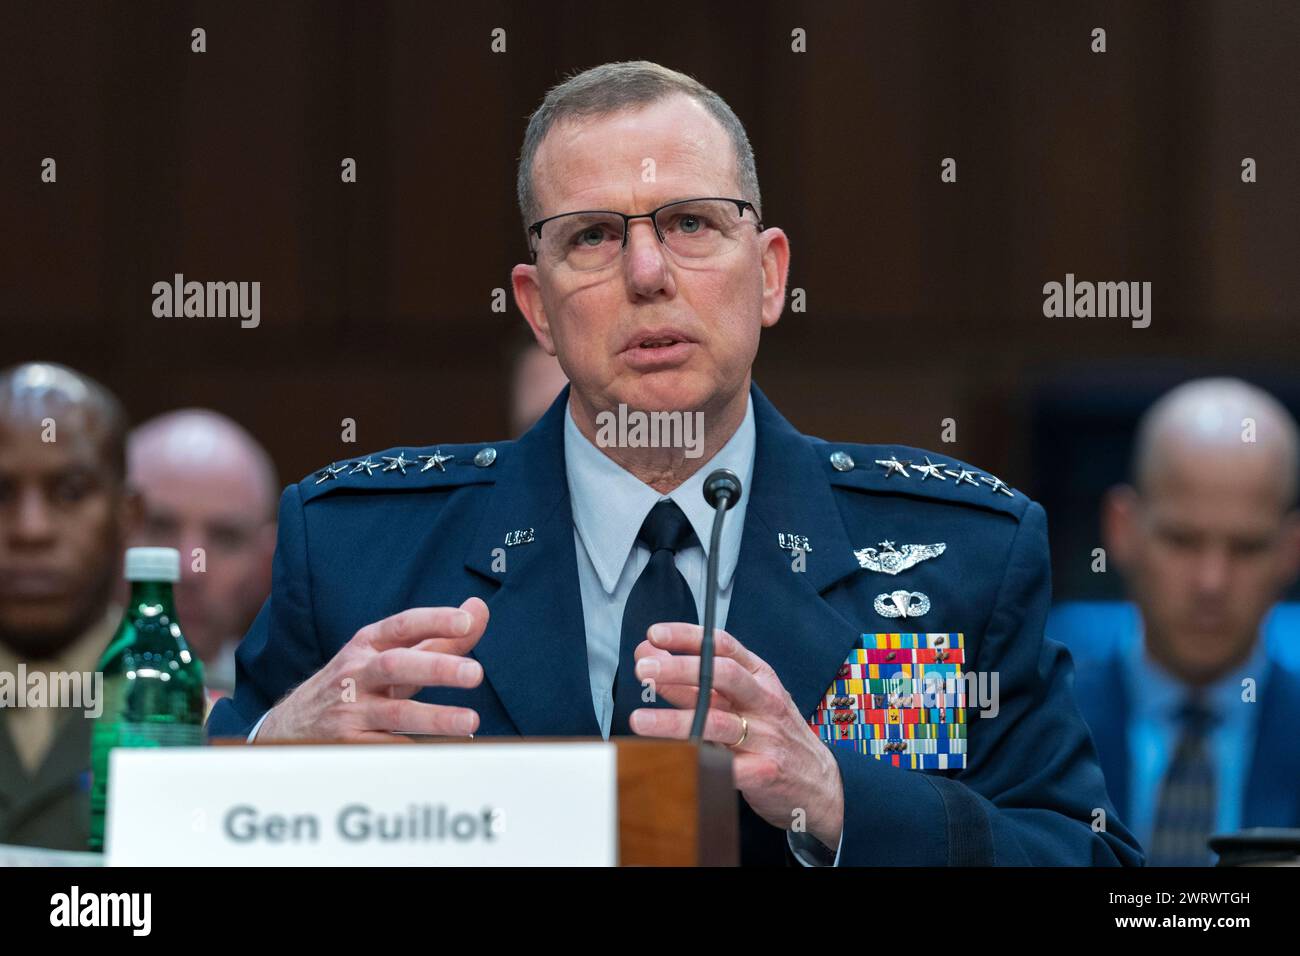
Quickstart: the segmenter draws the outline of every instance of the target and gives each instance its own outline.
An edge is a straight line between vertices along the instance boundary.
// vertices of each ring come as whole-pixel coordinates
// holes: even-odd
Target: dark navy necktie
[[[1153,836],[1147,862],[1150,866],[1207,866],[1213,862],[1213,855],[1207,846],[1207,840],[1213,831],[1216,817],[1217,791],[1215,773],[1208,747],[1208,735],[1216,719],[1202,699],[1193,695],[1185,701],[1179,712],[1180,736],[1168,769],[1160,786]]]
[[[643,701],[643,688],[635,673],[634,650],[646,637],[648,628],[655,623],[680,621],[698,623],[695,601],[686,580],[675,565],[674,556],[681,549],[697,545],[698,540],[686,516],[678,505],[669,498],[653,506],[643,523],[636,540],[651,552],[649,561],[636,581],[627,599],[622,622],[619,661],[614,683],[614,709],[611,725],[611,736],[630,734],[629,718],[632,711],[640,707],[667,706],[663,701]]]

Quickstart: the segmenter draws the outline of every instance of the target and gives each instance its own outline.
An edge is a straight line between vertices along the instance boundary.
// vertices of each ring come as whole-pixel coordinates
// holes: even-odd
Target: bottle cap
[[[178,549],[162,547],[133,547],[126,550],[125,565],[125,576],[127,581],[148,581],[177,582],[180,576],[180,555]]]

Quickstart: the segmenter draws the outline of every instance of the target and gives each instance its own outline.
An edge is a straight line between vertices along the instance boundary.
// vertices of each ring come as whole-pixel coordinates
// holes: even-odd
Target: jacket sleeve
[[[318,670],[324,663],[315,631],[310,579],[306,557],[306,537],[302,502],[297,485],[289,485],[282,494],[279,508],[277,544],[273,561],[271,593],[236,652],[236,686],[233,696],[217,701],[208,717],[207,732],[209,737],[246,736],[262,716],[289,691]]]
[[[898,768],[846,748],[833,748],[844,786],[844,822],[840,865],[1142,865],[1142,850],[1117,817],[1108,796],[1092,740],[1073,697],[1073,666],[1065,647],[1043,637],[1050,600],[1050,574],[1045,515],[1040,505],[1030,502],[1012,542],[997,600],[975,662],[979,674],[997,677],[996,711],[979,712],[985,701],[967,701],[968,739],[967,768],[951,777]]]

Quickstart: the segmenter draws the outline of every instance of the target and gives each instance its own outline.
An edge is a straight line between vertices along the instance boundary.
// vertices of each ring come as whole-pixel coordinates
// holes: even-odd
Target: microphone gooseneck
[[[742,494],[742,486],[737,474],[727,469],[717,469],[706,478],[703,487],[705,501],[715,510],[708,555],[702,641],[700,655],[699,693],[689,738],[696,743],[701,741],[709,709],[713,683],[714,637],[718,584],[718,569],[721,533],[726,512],[738,502]]]

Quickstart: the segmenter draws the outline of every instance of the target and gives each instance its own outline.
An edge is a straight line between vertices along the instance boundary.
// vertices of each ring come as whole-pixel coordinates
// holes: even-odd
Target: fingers
[[[767,709],[770,702],[766,693],[753,674],[731,657],[716,656],[714,662],[713,689],[723,695],[739,709],[748,712],[761,712]],[[636,663],[636,678],[653,681],[658,693],[666,696],[673,687],[684,686],[698,689],[701,660],[698,656],[645,656]]]
[[[694,716],[692,711],[646,708],[639,708],[630,715],[629,724],[634,733],[644,736],[677,739],[686,739],[689,735]],[[745,727],[739,714],[718,710],[710,710],[705,722],[703,739],[731,747],[737,744],[745,733]],[[749,718],[744,750],[755,739],[756,722]]]
[[[464,654],[474,646],[485,630],[489,615],[486,604],[479,598],[469,598],[459,608],[443,607],[425,607],[408,609],[369,625],[361,631],[377,651],[398,647],[411,647],[430,640],[440,642],[430,648],[453,654]]]
[[[694,712],[699,695],[697,687],[684,685],[669,685],[661,687],[654,684],[656,697],[667,702],[674,707]],[[726,711],[731,711],[735,709],[731,703],[716,691],[712,691],[710,695],[710,709],[716,709]]]
[[[676,654],[699,654],[703,636],[703,626],[679,622],[658,623],[648,629],[648,639],[654,647]],[[715,657],[733,659],[749,672],[758,673],[764,662],[723,629],[715,629],[714,636]]]
[[[458,655],[414,648],[394,647],[371,657],[358,676],[359,683],[368,688],[410,685],[418,688],[431,686],[469,688],[478,686],[483,678],[483,667],[478,661]]]
[[[372,698],[367,703],[367,726],[374,730],[403,733],[443,736],[468,736],[477,730],[479,723],[478,713],[469,708],[432,704],[406,699],[390,699]]]
[[[647,640],[644,640],[634,648],[634,660],[638,661],[644,657],[650,657],[663,658],[671,656],[670,652],[658,648]]]

